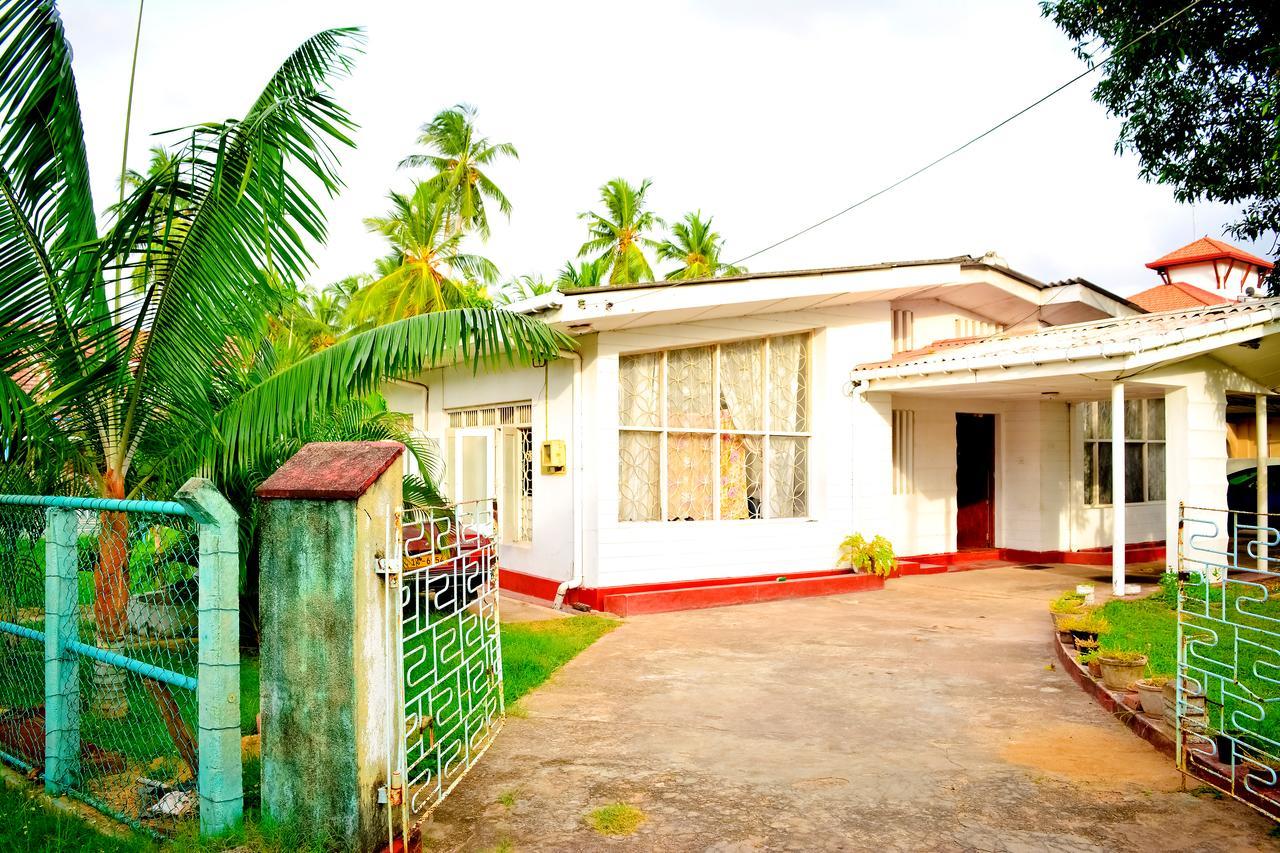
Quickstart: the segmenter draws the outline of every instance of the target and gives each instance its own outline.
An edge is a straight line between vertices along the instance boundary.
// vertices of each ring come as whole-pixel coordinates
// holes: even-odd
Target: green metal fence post
[[[77,575],[76,514],[74,510],[50,507],[46,511],[45,546],[45,785],[48,792],[58,794],[74,784],[79,774],[80,744],[80,707],[78,657],[67,645],[78,638],[78,579]]]
[[[216,835],[237,827],[242,820],[243,790],[240,723],[239,594],[238,516],[234,509],[207,479],[190,478],[175,497],[198,523],[200,532],[198,627],[198,786],[201,835]]]

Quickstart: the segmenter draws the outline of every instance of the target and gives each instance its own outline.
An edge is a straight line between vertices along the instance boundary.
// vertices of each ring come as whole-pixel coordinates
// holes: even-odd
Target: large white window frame
[[[812,332],[801,332],[631,353],[619,356],[618,432],[620,445],[625,433],[646,433],[658,436],[658,475],[659,513],[657,518],[625,518],[621,482],[618,488],[620,524],[659,524],[734,521],[750,522],[807,519],[812,515],[812,481],[809,448],[812,437]],[[670,448],[672,435],[705,435],[710,437],[716,482],[711,491],[711,512],[709,517],[690,520],[670,517]],[[761,429],[727,428],[722,419],[721,394],[721,356],[724,349],[733,345],[760,341],[763,351],[760,374]],[[670,353],[710,347],[712,360],[712,404],[714,425],[710,427],[672,425],[669,416],[668,364]],[[759,439],[758,461],[761,485],[757,516],[721,519],[723,474],[719,463],[725,436]],[[804,431],[791,431],[772,428],[773,412],[771,406],[771,345],[775,340],[801,337],[803,368],[800,378],[801,390],[795,407],[803,413]],[[660,358],[657,382],[659,401],[658,425],[626,424],[623,411],[622,360],[633,357],[655,355]],[[778,439],[797,440],[803,474],[803,511],[790,514],[777,514],[773,505],[774,473],[769,462],[774,458],[772,443]],[[623,457],[620,452],[620,478]]]
[[[1165,416],[1165,404],[1162,398],[1126,399],[1125,428],[1126,461],[1125,466],[1126,489],[1125,504],[1162,503],[1166,498],[1167,458]],[[1111,401],[1092,401],[1079,404],[1082,447],[1081,478],[1085,505],[1089,507],[1106,507],[1114,504],[1112,492]]]

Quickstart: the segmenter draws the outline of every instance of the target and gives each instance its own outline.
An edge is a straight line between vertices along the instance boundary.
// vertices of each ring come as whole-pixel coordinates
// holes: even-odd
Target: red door
[[[956,485],[957,507],[957,550],[994,547],[995,482],[995,415],[956,413]]]

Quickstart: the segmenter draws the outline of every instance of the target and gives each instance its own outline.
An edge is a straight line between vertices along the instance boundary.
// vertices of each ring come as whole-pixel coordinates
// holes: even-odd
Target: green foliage
[[[1145,654],[1133,651],[1110,649],[1103,649],[1099,651],[1099,660],[1103,663],[1128,664],[1147,664],[1148,658]]]
[[[1092,96],[1113,115],[1123,118],[1116,149],[1137,153],[1144,179],[1170,185],[1179,202],[1211,201],[1245,205],[1241,218],[1228,229],[1237,237],[1249,240],[1280,231],[1280,121],[1277,106],[1276,63],[1280,8],[1273,0],[1225,0],[1194,4],[1169,25],[1124,50],[1106,65]],[[1122,0],[1106,3],[1089,0],[1043,0],[1040,10],[1076,42],[1075,53],[1089,64],[1125,45],[1189,5],[1183,0]]]
[[[626,803],[614,803],[597,809],[586,815],[586,821],[596,832],[606,836],[625,836],[633,834],[648,817],[643,811]]]
[[[1165,604],[1172,609],[1176,609],[1178,602],[1178,576],[1176,572],[1166,571],[1162,573],[1159,582],[1160,591],[1158,594]]]
[[[1068,591],[1059,596],[1051,601],[1049,610],[1053,613],[1064,614],[1075,613],[1083,608],[1085,597],[1073,591]]]
[[[881,535],[877,535],[869,542],[858,532],[847,537],[840,543],[839,560],[854,569],[887,578],[896,567],[897,562],[891,543]]]
[[[656,254],[659,259],[678,262],[681,266],[665,275],[667,280],[687,280],[744,274],[746,269],[722,262],[720,258],[723,242],[721,235],[712,229],[712,217],[702,218],[701,211],[687,213],[682,220],[671,225],[671,236],[656,245]]]
[[[511,205],[507,198],[482,169],[505,157],[518,159],[518,153],[512,143],[493,143],[488,138],[477,136],[474,124],[476,109],[465,103],[440,112],[428,123],[422,126],[418,144],[425,146],[433,153],[410,155],[401,162],[401,168],[429,167],[436,173],[421,185],[430,195],[443,199],[446,211],[447,231],[451,233],[474,230],[487,240],[490,228],[484,204],[486,199],[497,203],[501,212],[510,217]]]
[[[579,250],[579,257],[594,255],[609,268],[608,285],[654,280],[652,270],[644,253],[645,248],[654,248],[659,244],[648,235],[652,230],[665,224],[661,218],[645,208],[645,196],[652,183],[647,178],[635,187],[622,178],[614,178],[600,188],[600,198],[604,208],[603,213],[593,211],[581,213],[578,217],[588,223],[589,238]]]
[[[1063,630],[1084,633],[1094,633],[1101,635],[1110,632],[1110,625],[1108,620],[1095,611],[1088,611],[1081,615],[1064,621],[1062,626]]]
[[[41,851],[45,853],[78,853],[82,851],[96,851],[100,853],[139,853],[155,849],[150,842],[137,837],[104,835],[96,827],[77,815],[51,806],[33,786],[28,789],[14,787],[4,781],[0,781],[0,813],[5,817],[0,822],[0,851]]]
[[[1088,650],[1081,651],[1079,655],[1079,661],[1083,664],[1088,664],[1097,660],[1098,660],[1099,653],[1098,649],[1095,647]]]

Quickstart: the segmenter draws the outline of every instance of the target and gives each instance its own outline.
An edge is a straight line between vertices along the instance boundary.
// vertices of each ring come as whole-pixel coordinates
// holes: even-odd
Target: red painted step
[[[883,589],[884,579],[877,576],[844,572],[822,576],[732,584],[689,586],[677,589],[608,594],[604,595],[601,609],[623,616],[734,605],[792,598],[828,595]]]

